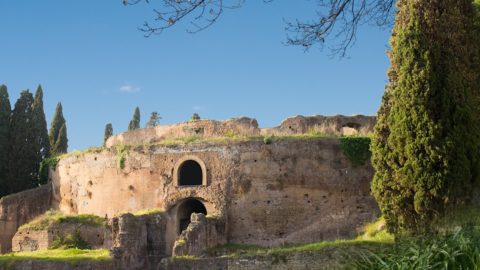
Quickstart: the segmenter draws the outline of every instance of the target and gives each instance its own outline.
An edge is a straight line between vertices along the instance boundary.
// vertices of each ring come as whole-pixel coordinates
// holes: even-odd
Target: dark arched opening
[[[189,199],[183,202],[182,202],[178,209],[177,215],[179,227],[179,231],[178,232],[179,234],[184,230],[187,228],[191,221],[191,214],[194,213],[201,213],[205,215],[207,215],[207,211],[203,203],[198,200],[194,199]]]
[[[178,185],[181,186],[185,186],[202,185],[203,181],[203,175],[202,168],[199,163],[193,160],[187,160],[180,165],[178,172]]]

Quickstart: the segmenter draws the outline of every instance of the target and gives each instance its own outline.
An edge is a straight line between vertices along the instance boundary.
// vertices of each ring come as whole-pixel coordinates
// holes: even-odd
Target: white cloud
[[[139,92],[140,90],[140,88],[131,84],[127,84],[129,83],[122,85],[119,89],[119,91],[126,93],[132,93]]]

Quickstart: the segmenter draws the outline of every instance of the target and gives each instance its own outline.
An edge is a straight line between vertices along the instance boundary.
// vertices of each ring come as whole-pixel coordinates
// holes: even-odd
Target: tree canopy
[[[49,133],[49,138],[51,149],[51,155],[57,155],[62,154],[67,152],[68,146],[66,123],[65,119],[63,115],[63,108],[61,103],[59,102],[56,107],[55,113],[51,125]]]
[[[7,194],[7,185],[8,167],[8,163],[10,143],[9,144],[10,136],[11,107],[10,103],[7,88],[5,85],[0,85],[0,197]]]
[[[139,129],[140,127],[141,116],[140,115],[140,111],[139,107],[136,107],[134,111],[134,113],[132,119],[129,123],[128,127],[128,131],[133,131],[131,130]]]
[[[287,35],[287,44],[298,46],[308,49],[314,45],[324,46],[328,38],[338,39],[336,44],[331,47],[333,53],[344,55],[347,49],[354,44],[358,28],[365,24],[373,24],[380,27],[390,26],[393,20],[396,0],[317,0],[316,5],[317,17],[309,19],[304,18],[285,22],[285,28]],[[173,27],[183,20],[191,21],[187,32],[194,33],[201,31],[218,21],[225,11],[239,8],[243,6],[246,0],[161,0],[157,1],[143,0],[123,0],[123,5],[135,5],[140,3],[151,4],[153,8],[153,22],[146,21],[140,29],[147,36],[161,33],[165,30]],[[274,0],[262,0],[266,3],[274,2]],[[292,1],[293,5],[298,3]]]
[[[372,161],[375,171],[372,190],[386,219],[388,228],[393,232],[420,232],[430,229],[431,221],[441,217],[449,208],[469,203],[473,188],[479,184],[480,155],[480,102],[480,71],[479,67],[480,53],[478,46],[478,31],[475,27],[477,14],[470,0],[399,0],[397,17],[391,40],[389,81],[378,116],[372,147]]]

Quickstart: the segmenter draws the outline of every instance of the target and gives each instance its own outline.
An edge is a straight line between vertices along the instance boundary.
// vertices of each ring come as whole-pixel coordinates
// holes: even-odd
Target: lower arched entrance
[[[207,215],[207,211],[205,205],[200,201],[196,199],[192,198],[191,198],[184,201],[178,206],[177,215],[177,225],[178,223],[177,231],[177,235],[181,234],[188,226],[189,225],[191,221],[191,217],[192,213],[201,213],[205,215]]]

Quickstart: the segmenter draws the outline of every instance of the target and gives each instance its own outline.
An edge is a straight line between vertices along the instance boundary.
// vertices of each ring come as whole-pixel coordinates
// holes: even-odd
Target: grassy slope
[[[84,214],[80,215],[65,215],[59,212],[55,211],[47,211],[45,214],[35,219],[29,223],[23,225],[18,229],[21,230],[29,229],[32,230],[37,231],[46,229],[55,224],[59,224],[63,223],[95,226],[105,226],[105,219],[97,216]]]

